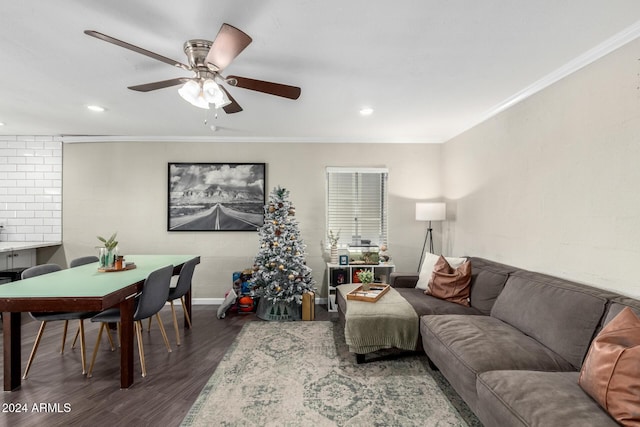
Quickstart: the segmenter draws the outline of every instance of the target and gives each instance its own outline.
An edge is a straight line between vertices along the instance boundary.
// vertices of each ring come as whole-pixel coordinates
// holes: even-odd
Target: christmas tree
[[[259,230],[260,248],[255,258],[253,275],[251,280],[253,287],[252,295],[263,298],[272,303],[302,303],[302,295],[309,291],[314,291],[314,281],[311,276],[311,269],[305,265],[305,246],[300,236],[297,222],[295,218],[295,207],[288,199],[290,191],[277,186],[270,194],[268,203],[264,208],[264,224]]]

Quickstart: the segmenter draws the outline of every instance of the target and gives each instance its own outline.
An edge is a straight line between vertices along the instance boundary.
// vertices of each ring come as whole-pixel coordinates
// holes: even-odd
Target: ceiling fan
[[[85,34],[125,48],[173,66],[196,73],[193,77],[182,77],[127,87],[132,90],[146,92],[183,84],[179,91],[180,95],[189,102],[198,107],[208,109],[210,104],[217,108],[222,108],[228,114],[240,112],[242,108],[220,83],[225,83],[229,85],[296,100],[300,95],[302,90],[298,87],[232,75],[224,77],[221,73],[252,41],[251,37],[240,30],[228,24],[224,23],[221,27],[214,41],[199,39],[188,40],[184,45],[184,51],[188,60],[188,65],[101,33],[93,30],[84,30]]]

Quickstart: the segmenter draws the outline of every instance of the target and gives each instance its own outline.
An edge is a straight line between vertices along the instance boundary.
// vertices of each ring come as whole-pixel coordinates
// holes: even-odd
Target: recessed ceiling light
[[[368,116],[372,114],[374,110],[372,108],[368,107],[363,107],[365,108],[360,109],[360,115],[364,116]]]
[[[4,126],[6,124],[4,122],[0,122],[0,126]]]
[[[88,105],[87,108],[92,111],[97,112],[104,112],[105,110],[105,108],[97,105]]]

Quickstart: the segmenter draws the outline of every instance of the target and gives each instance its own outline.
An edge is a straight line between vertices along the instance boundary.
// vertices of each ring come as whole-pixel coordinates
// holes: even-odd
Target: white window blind
[[[340,232],[339,247],[345,247],[349,244],[354,244],[358,241],[369,240],[372,245],[387,244],[387,186],[388,170],[383,168],[349,168],[327,167],[327,231]]]

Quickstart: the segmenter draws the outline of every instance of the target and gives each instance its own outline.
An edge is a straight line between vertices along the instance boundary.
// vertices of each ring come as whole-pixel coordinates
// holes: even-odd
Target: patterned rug
[[[425,355],[414,355],[356,365],[354,355],[348,352],[340,323],[325,321],[303,322],[263,322],[255,321],[245,325],[183,421],[182,426],[446,426],[482,426],[479,422],[439,373],[429,370]]]

